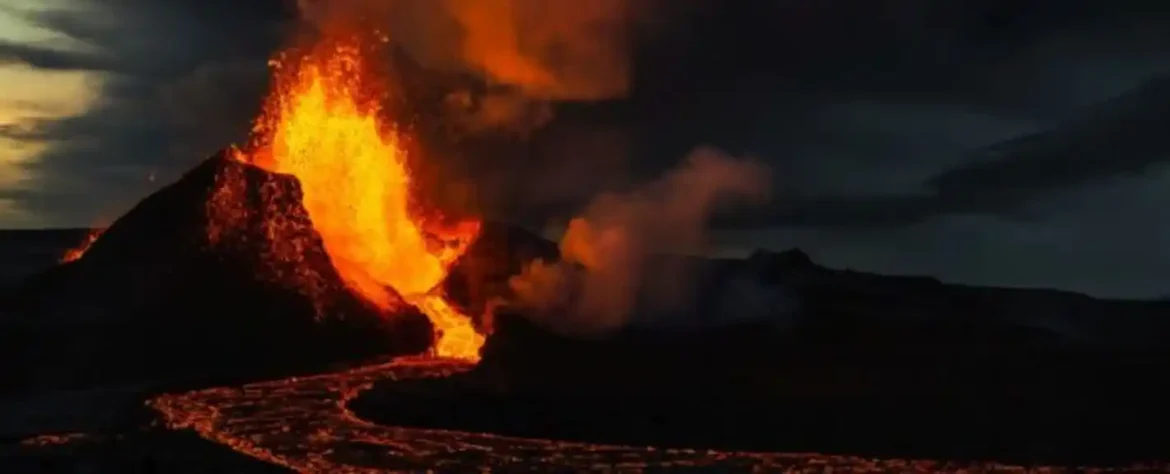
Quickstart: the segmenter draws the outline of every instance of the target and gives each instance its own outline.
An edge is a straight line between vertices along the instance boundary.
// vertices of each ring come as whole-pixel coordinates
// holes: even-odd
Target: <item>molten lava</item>
[[[83,241],[75,247],[67,250],[59,259],[59,263],[67,263],[75,261],[81,258],[104,232],[104,228],[90,230]]]
[[[470,320],[451,305],[439,289],[450,267],[479,233],[479,221],[439,229],[425,224],[412,199],[411,176],[400,130],[380,122],[378,102],[370,92],[376,82],[366,69],[360,47],[343,41],[324,41],[306,54],[274,61],[275,86],[255,130],[255,145],[237,157],[272,172],[294,175],[301,185],[303,205],[335,269],[348,287],[385,312],[396,310],[403,299],[428,316],[438,334],[433,350],[438,356],[476,361],[485,338],[476,332]]]

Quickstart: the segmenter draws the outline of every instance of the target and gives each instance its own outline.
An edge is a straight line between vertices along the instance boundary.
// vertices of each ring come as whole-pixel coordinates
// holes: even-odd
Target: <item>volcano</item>
[[[282,371],[383,354],[420,353],[430,345],[431,328],[424,315],[406,306],[391,319],[348,289],[332,265],[298,198],[301,189],[295,178],[268,172],[238,161],[223,151],[192,170],[175,183],[151,195],[110,226],[81,257],[51,269],[25,283],[5,302],[6,326],[13,343],[3,346],[18,360],[28,360],[27,372],[6,381],[21,387],[63,387],[136,380]],[[232,221],[208,209],[227,198],[232,199]],[[275,241],[299,256],[290,262],[273,256]]]
[[[450,302],[442,287],[449,270],[481,232],[479,219],[450,217],[421,200],[414,180],[409,138],[382,109],[391,88],[374,69],[370,46],[382,44],[369,31],[320,38],[304,48],[291,48],[273,61],[274,86],[247,144],[229,148],[146,200],[103,232],[63,257],[65,265],[23,290],[10,306],[21,316],[10,335],[47,331],[63,318],[73,327],[90,325],[103,330],[129,320],[114,336],[89,339],[82,335],[59,355],[67,360],[100,353],[100,366],[143,376],[179,376],[216,364],[263,367],[286,364],[312,354],[320,360],[419,351],[426,348],[439,357],[475,361],[485,340],[468,316]],[[72,363],[73,372],[64,378],[75,381],[100,372]],[[410,329],[419,327],[419,313],[429,323],[430,331]],[[180,355],[201,352],[212,355],[185,359]],[[128,349],[162,345],[157,351]]]
[[[676,221],[638,256],[636,278],[610,278],[630,294],[627,317],[609,332],[584,334],[554,324],[583,292],[575,276],[604,274],[589,258],[572,261],[564,247],[515,226],[451,212],[427,202],[413,171],[425,157],[391,105],[397,88],[375,70],[370,49],[386,39],[338,26],[273,58],[273,88],[248,141],[217,153],[63,256],[61,264],[28,281],[0,302],[0,353],[10,365],[0,387],[27,397],[3,406],[10,413],[55,402],[62,412],[99,413],[131,398],[112,418],[139,418],[98,423],[117,443],[163,457],[188,448],[162,442],[181,430],[256,459],[302,472],[420,471],[428,469],[574,472],[609,467],[652,470],[779,470],[826,466],[832,456],[780,454],[798,452],[848,453],[853,470],[936,470],[930,462],[899,459],[1009,460],[1023,464],[1120,464],[1165,456],[1166,437],[1143,433],[1141,428],[1170,422],[1164,402],[1170,391],[1167,302],[1103,301],[1065,292],[966,287],[926,277],[897,277],[826,268],[799,250],[758,252],[741,260],[659,254],[680,232]],[[565,282],[550,305],[523,306],[512,282],[535,262],[552,265]],[[639,291],[668,278],[672,305],[656,306]],[[633,234],[602,231],[619,243]],[[62,438],[34,437],[32,445]]]
[[[355,397],[348,410],[381,426],[499,433],[523,438],[744,451],[827,451],[870,455],[1098,464],[1157,458],[1163,439],[1140,435],[1143,424],[1167,418],[1163,404],[1170,364],[1163,344],[1165,303],[1104,301],[1058,291],[965,287],[928,278],[884,276],[823,267],[801,251],[759,252],[746,259],[686,259],[699,267],[692,304],[709,323],[674,327],[632,325],[609,338],[584,340],[557,334],[519,313],[499,313],[479,363],[467,373],[407,380],[390,377]],[[5,352],[19,372],[6,380],[21,391],[163,380],[166,387],[206,385],[311,372],[386,356],[423,353],[433,348],[435,329],[425,314],[405,304],[390,315],[351,288],[335,268],[300,199],[298,179],[242,162],[227,150],[212,157],[114,222],[80,257],[33,278],[5,302]],[[487,303],[506,294],[508,278],[534,259],[557,259],[558,245],[515,226],[484,221],[477,238],[452,265],[440,288],[454,306],[478,315]],[[799,305],[755,320],[711,318],[728,307],[719,301],[739,297],[730,283],[746,280],[784,289]],[[230,409],[247,417],[253,406],[276,411],[283,402],[259,398]],[[192,399],[232,405],[231,396],[193,391]],[[328,388],[351,372],[332,372],[314,379]],[[184,420],[183,397],[177,396],[166,416]],[[289,379],[270,383],[272,400],[280,400]],[[938,434],[924,443],[923,432]]]
[[[413,174],[419,151],[389,105],[400,90],[381,70],[380,33],[338,24],[339,30],[286,50],[272,60],[273,87],[247,143],[228,148],[141,203],[114,224],[63,255],[61,266],[19,288],[7,305],[6,349],[19,359],[40,359],[22,376],[7,380],[15,386],[87,385],[90,379],[107,381],[165,378],[281,366],[305,366],[305,358],[318,362],[424,351],[442,358],[476,361],[485,338],[472,319],[446,295],[447,274],[480,234],[482,223],[475,217],[449,215],[423,200]],[[67,347],[50,355],[21,341],[47,338]]]

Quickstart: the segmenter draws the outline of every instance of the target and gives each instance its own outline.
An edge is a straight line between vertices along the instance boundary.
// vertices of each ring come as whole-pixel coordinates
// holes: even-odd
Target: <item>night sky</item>
[[[728,251],[799,246],[823,264],[887,273],[928,274],[953,282],[1069,289],[1107,297],[1156,297],[1170,294],[1170,220],[1164,217],[1170,193],[1170,7],[1166,2],[1108,2],[1097,0],[759,0],[681,0],[656,3],[636,34],[631,94],[620,102],[562,105],[548,129],[564,133],[564,141],[546,137],[532,161],[500,160],[478,186],[512,191],[485,206],[530,222],[572,216],[573,207],[619,179],[654,175],[674,166],[693,147],[707,145],[768,162],[774,174],[773,204],[718,217],[714,235]],[[266,58],[279,46],[296,9],[282,1],[174,0],[25,0],[0,6],[0,228],[85,226],[106,224],[138,200],[227,144],[243,139],[266,86]]]

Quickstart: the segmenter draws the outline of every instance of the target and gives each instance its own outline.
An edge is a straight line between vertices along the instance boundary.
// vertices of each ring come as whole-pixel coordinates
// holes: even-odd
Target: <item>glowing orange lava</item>
[[[485,338],[474,330],[470,320],[451,305],[438,288],[452,263],[478,235],[479,222],[467,222],[444,229],[424,229],[422,218],[412,211],[411,178],[400,130],[381,124],[377,100],[367,98],[374,80],[365,68],[362,53],[356,44],[324,42],[306,54],[274,61],[275,87],[255,130],[258,145],[240,157],[271,172],[290,174],[299,180],[303,193],[302,202],[333,264],[347,286],[384,311],[394,311],[401,299],[417,307],[430,319],[438,334],[433,351],[440,357],[476,360]]]
[[[67,263],[75,261],[81,258],[89,249],[98,238],[104,233],[105,229],[102,228],[90,230],[83,241],[75,247],[68,250],[60,257],[59,262],[62,263]]]

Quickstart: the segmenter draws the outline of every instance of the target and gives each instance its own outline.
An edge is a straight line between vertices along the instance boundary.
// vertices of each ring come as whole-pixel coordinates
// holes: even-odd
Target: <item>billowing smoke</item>
[[[626,325],[635,313],[670,310],[679,305],[689,304],[687,283],[692,280],[681,256],[703,254],[706,249],[706,227],[708,219],[721,206],[763,199],[769,191],[768,170],[758,162],[730,157],[716,150],[704,148],[694,151],[681,166],[656,180],[629,192],[604,194],[596,198],[580,216],[571,220],[560,242],[561,260],[556,262],[534,261],[509,282],[516,301],[509,302],[552,330],[577,335],[603,334]],[[680,258],[658,258],[665,255],[674,255]],[[770,301],[752,303],[770,305]]]
[[[300,0],[302,17],[322,31],[359,25],[382,36],[428,70],[470,75],[479,79],[479,84],[458,85],[442,92],[445,118],[463,131],[474,133],[504,131],[523,134],[545,125],[552,117],[552,104],[567,101],[598,101],[626,97],[630,87],[630,38],[636,15],[631,0],[595,0],[579,2],[536,0]],[[706,253],[706,222],[719,206],[739,201],[762,199],[768,193],[770,172],[757,162],[729,157],[713,149],[698,149],[681,166],[658,179],[630,191],[598,195],[577,218],[570,220],[560,242],[561,260],[553,262],[534,261],[509,282],[514,299],[504,303],[520,307],[551,329],[581,335],[604,333],[626,325],[634,315],[677,313],[680,308],[690,306],[696,270],[683,258],[660,258],[665,255],[696,255]],[[775,306],[775,297],[746,283],[734,282],[727,289],[729,309],[741,314]],[[577,160],[560,159],[554,169],[541,168],[522,185],[553,197],[564,189],[536,189],[546,185],[565,187],[560,177],[573,167],[564,161],[598,164],[596,155]],[[568,179],[582,186],[581,173],[595,174],[598,170],[583,170]],[[569,152],[555,154],[560,158],[571,157]],[[479,181],[480,192],[489,185]]]
[[[327,28],[339,20],[369,22],[426,68],[476,74],[488,84],[487,91],[453,91],[447,105],[457,112],[460,125],[475,131],[492,128],[528,131],[543,124],[551,115],[548,103],[558,101],[590,101],[625,97],[629,87],[628,37],[632,14],[626,0],[594,0],[582,2],[552,2],[545,0],[298,0],[303,17],[320,28]]]

